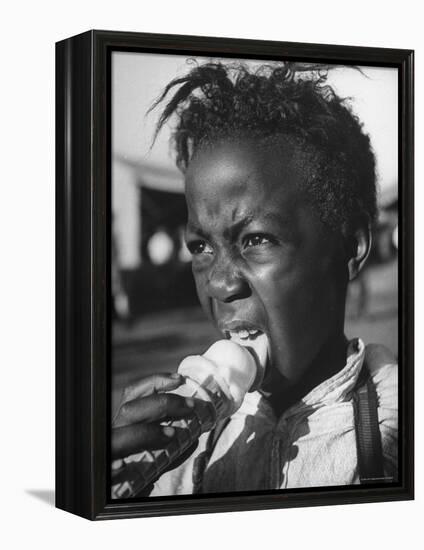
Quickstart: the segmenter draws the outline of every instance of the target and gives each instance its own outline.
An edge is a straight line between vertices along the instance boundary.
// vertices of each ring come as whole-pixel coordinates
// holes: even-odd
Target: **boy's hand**
[[[160,425],[162,421],[188,416],[192,411],[194,403],[192,399],[165,393],[179,387],[183,382],[183,378],[177,374],[163,374],[146,377],[140,380],[125,389],[120,407],[112,425],[112,459],[114,460],[147,450],[164,448],[175,434],[174,428]]]

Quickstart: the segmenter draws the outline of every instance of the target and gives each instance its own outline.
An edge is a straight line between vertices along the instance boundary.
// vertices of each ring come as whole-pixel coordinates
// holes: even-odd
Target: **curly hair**
[[[162,102],[172,90],[176,90],[159,118],[154,139],[165,123],[175,114],[178,121],[172,133],[177,165],[184,173],[196,151],[205,144],[225,139],[252,139],[262,141],[290,140],[303,155],[303,161],[310,169],[304,171],[303,186],[311,203],[315,206],[322,221],[335,230],[340,230],[345,234],[355,227],[359,219],[373,221],[376,215],[376,186],[375,159],[369,137],[363,130],[362,125],[346,103],[326,82],[327,72],[333,67],[320,64],[292,63],[267,64],[251,70],[242,63],[224,65],[220,61],[196,66],[186,75],[170,82],[150,110]]]

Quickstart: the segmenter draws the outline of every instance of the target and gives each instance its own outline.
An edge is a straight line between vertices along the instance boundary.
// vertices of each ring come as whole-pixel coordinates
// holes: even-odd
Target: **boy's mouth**
[[[230,339],[244,346],[248,345],[265,334],[264,330],[259,326],[248,321],[237,320],[227,321],[228,322],[219,323],[219,327],[226,339]]]
[[[250,341],[254,340],[263,333],[263,332],[258,329],[252,329],[243,328],[235,330],[228,330],[224,331],[225,337],[228,339],[235,340]]]

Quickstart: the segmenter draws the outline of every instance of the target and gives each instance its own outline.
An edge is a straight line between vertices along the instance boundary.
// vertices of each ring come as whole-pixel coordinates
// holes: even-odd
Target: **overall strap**
[[[370,484],[375,483],[384,479],[383,457],[380,431],[378,417],[378,398],[374,384],[369,374],[368,368],[364,365],[355,391],[353,397],[358,463],[358,467],[361,484]]]

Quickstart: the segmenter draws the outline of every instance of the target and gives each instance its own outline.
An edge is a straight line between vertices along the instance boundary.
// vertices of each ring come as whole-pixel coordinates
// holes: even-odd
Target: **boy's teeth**
[[[256,336],[260,331],[255,329],[250,330],[246,329],[240,329],[242,330],[234,331],[230,331],[230,337],[237,337],[241,339],[247,339],[252,336]]]

